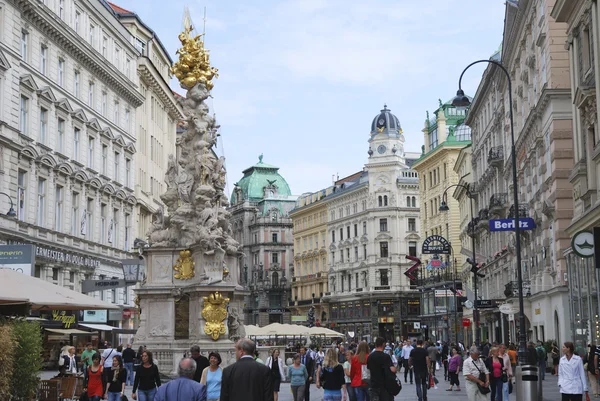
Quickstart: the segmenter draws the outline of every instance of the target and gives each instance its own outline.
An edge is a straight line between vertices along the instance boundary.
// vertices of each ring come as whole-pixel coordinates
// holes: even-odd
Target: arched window
[[[383,206],[383,198],[384,197],[380,196],[378,198],[378,204],[380,207]]]
[[[388,204],[388,198],[386,194],[384,197],[384,206],[387,206]]]
[[[275,287],[279,286],[279,276],[277,272],[273,272],[272,277],[272,286]]]
[[[411,207],[411,200],[409,196],[408,195],[406,199],[407,205],[407,207]]]
[[[412,207],[416,207],[416,197],[413,196],[412,199]]]

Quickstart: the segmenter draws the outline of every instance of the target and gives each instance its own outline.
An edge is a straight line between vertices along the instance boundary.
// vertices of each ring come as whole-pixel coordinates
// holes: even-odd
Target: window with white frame
[[[89,168],[93,168],[94,164],[94,152],[95,142],[94,138],[90,136],[89,138],[88,136],[88,166]]]
[[[40,67],[39,69],[41,74],[46,75],[47,65],[48,48],[44,45],[41,45],[40,52]]]
[[[94,199],[92,198],[88,198],[87,200],[86,211],[86,236],[88,240],[94,240],[93,236],[94,230],[93,212],[94,206]]]
[[[102,144],[102,173],[105,175],[107,175],[108,163],[108,147],[106,144]]]
[[[131,225],[131,215],[126,213],[125,216],[124,244],[124,250],[128,251],[130,246],[129,241],[130,243]]]
[[[118,46],[117,48],[116,46],[114,54],[115,55],[114,62],[115,66],[119,69],[121,68],[121,50]]]
[[[102,92],[101,103],[101,112],[103,116],[106,116],[107,114],[107,94],[106,92]]]
[[[102,38],[101,51],[102,55],[106,58],[108,58],[108,39],[107,37],[103,35]]]
[[[127,76],[127,77],[131,77],[131,60],[128,56],[126,59],[125,71]]]
[[[95,34],[96,28],[94,24],[92,23],[91,22],[89,26],[88,39],[89,41],[92,46],[95,47]]]
[[[28,118],[29,100],[26,96],[22,95],[21,94],[20,105],[20,127],[21,133],[27,135],[28,133]]]
[[[58,68],[57,81],[58,85],[62,87],[63,86],[64,78],[64,71],[65,63],[64,59],[60,58],[58,60]]]
[[[21,54],[21,58],[23,61],[28,62],[28,46],[29,36],[28,32],[27,32],[23,30],[21,33],[21,41],[20,46]]]
[[[75,97],[78,98],[79,98],[80,94],[80,73],[79,71],[75,71],[74,74],[74,88],[73,92]]]
[[[77,10],[75,11],[74,24],[74,29],[79,35],[80,31],[80,28],[81,12]]]
[[[414,218],[408,218],[408,231],[413,232],[417,231],[416,230],[416,219]]]
[[[116,152],[114,152],[114,180],[118,182],[119,182],[120,161],[120,153]]]
[[[113,246],[118,248],[119,246],[119,212],[118,208],[113,210],[112,227],[112,242]]]
[[[71,235],[78,236],[79,230],[79,194],[76,192],[72,192],[71,201]]]
[[[74,161],[79,161],[80,157],[79,153],[80,151],[80,129],[76,127],[74,128],[73,149],[73,153],[72,157]]]
[[[59,117],[58,119],[57,117],[57,148],[58,152],[64,152],[64,147],[65,125],[65,120]]]
[[[46,207],[45,209],[46,185],[46,180],[43,178],[38,178],[37,199],[37,214],[36,225],[43,227],[45,223]]]
[[[60,19],[64,19],[65,13],[65,7],[64,0],[58,0],[58,15]]]
[[[92,109],[94,106],[94,92],[95,86],[93,82],[91,82],[89,83],[88,92],[88,104]]]
[[[125,184],[127,187],[131,188],[131,159],[127,158],[125,160],[125,167],[126,171]]]
[[[64,191],[62,186],[57,185],[55,191],[55,229],[58,233],[62,231],[63,211],[63,195]]]
[[[114,117],[113,115],[114,123],[117,125],[119,125],[119,103],[120,102],[116,101],[114,103]]]
[[[44,108],[40,108],[39,132],[39,142],[43,144],[46,144],[47,138],[47,127],[48,111]]]
[[[18,179],[17,202],[17,219],[21,221],[25,221],[26,200],[27,190],[27,171],[21,170],[19,168],[18,175]]]
[[[100,237],[101,235],[100,243],[104,243],[103,244],[107,242],[107,236],[106,238],[107,230],[107,205],[105,204],[101,204],[100,215]]]
[[[125,127],[124,127],[127,132],[131,131],[130,130],[130,111],[131,110],[127,109],[125,111]]]

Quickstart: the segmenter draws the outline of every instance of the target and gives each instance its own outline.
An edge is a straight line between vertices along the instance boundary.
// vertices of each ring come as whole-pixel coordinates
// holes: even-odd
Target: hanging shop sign
[[[106,290],[126,287],[128,285],[124,279],[104,279],[102,280],[82,280],[82,293],[88,293],[96,291]]]
[[[595,245],[593,233],[588,231],[580,231],[574,235],[571,242],[571,246],[574,253],[581,257],[586,258],[592,257],[594,254],[594,249]]]
[[[444,254],[449,255],[451,252],[451,248],[449,242],[443,236],[437,235],[428,236],[424,241],[422,245],[422,254]]]
[[[32,267],[34,263],[33,256],[33,245],[2,245],[0,248],[0,268],[7,268],[31,276],[33,272]]]
[[[493,219],[489,221],[489,227],[490,231],[514,231],[515,227],[515,219]],[[532,230],[536,228],[536,225],[533,218],[519,218],[519,226],[520,230]]]
[[[468,318],[463,318],[462,321],[462,326],[465,327],[470,327],[471,323],[471,320]]]

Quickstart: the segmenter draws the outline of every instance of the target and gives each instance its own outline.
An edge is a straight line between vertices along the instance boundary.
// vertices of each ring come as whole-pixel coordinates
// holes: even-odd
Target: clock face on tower
[[[379,145],[377,149],[377,150],[379,154],[384,154],[386,151],[386,146],[384,145]]]

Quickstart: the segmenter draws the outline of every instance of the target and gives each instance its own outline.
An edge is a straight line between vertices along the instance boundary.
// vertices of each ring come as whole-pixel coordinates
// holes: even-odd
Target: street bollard
[[[542,396],[539,387],[539,383],[541,383],[538,377],[538,367],[531,365],[516,366],[515,377],[516,381],[515,385],[516,389],[516,401],[536,401],[540,400]]]

